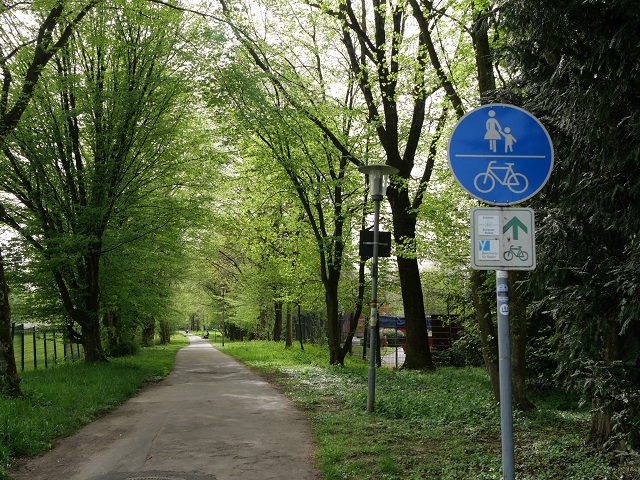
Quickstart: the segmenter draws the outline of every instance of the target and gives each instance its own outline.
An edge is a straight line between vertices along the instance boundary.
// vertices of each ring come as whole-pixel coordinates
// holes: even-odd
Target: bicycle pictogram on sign
[[[528,261],[528,252],[524,251],[522,246],[517,246],[511,245],[509,250],[504,252],[503,256],[506,261],[512,261],[515,257],[522,261]]]
[[[490,161],[486,171],[477,175],[474,180],[474,185],[479,192],[488,193],[492,191],[495,187],[497,182],[501,185],[506,186],[514,193],[522,193],[528,188],[528,180],[523,174],[514,172],[513,169],[514,162],[506,162],[504,166],[496,166],[497,161]]]

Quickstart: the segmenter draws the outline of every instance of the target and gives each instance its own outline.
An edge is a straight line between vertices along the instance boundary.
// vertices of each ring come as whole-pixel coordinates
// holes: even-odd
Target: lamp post
[[[370,359],[368,373],[368,393],[367,412],[372,413],[374,409],[375,391],[376,336],[377,318],[377,288],[378,266],[379,236],[379,226],[380,204],[386,192],[389,176],[399,172],[397,168],[382,164],[373,164],[366,166],[360,167],[359,170],[369,177],[369,189],[371,197],[374,202],[374,228],[372,264],[371,270],[372,284],[372,295],[369,324],[370,332]]]
[[[224,347],[225,328],[224,315],[224,308],[225,304],[224,299],[226,291],[226,290],[225,286],[221,287],[222,305],[222,347]]]

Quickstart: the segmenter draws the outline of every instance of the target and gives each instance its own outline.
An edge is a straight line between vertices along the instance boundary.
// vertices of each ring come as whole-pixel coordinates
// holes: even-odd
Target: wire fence
[[[12,323],[12,335],[15,359],[17,367],[22,371],[41,368],[48,368],[60,363],[73,362],[83,358],[84,354],[83,347],[79,344],[71,344],[61,333],[49,328],[32,325],[18,324]]]
[[[452,354],[455,341],[459,339],[462,331],[461,327],[453,321],[458,316],[430,315],[428,321],[429,348],[433,355],[437,355],[440,361],[449,364],[453,364]],[[379,364],[384,367],[393,368],[401,368],[406,358],[406,335],[405,328],[395,328],[380,328],[376,344],[380,344],[380,355]],[[368,362],[370,349],[369,329],[363,326],[355,330],[360,334],[353,338],[351,354]],[[343,329],[342,342],[346,339],[346,329]]]
[[[382,335],[380,338],[380,365],[384,367],[393,368],[399,368],[403,365],[406,358],[404,336],[399,332],[396,336],[390,335]],[[369,362],[370,346],[368,330],[362,338],[354,337],[350,353],[355,357]]]

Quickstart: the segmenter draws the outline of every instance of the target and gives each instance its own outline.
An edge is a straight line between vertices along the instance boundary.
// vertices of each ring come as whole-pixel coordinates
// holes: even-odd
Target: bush
[[[384,329],[380,329],[380,337],[385,336],[389,339],[400,338],[406,338],[406,334],[404,331],[400,330],[385,328]]]
[[[117,345],[110,347],[108,354],[108,356],[113,357],[124,357],[137,354],[140,352],[140,345],[133,340],[129,339],[130,340],[124,340]]]

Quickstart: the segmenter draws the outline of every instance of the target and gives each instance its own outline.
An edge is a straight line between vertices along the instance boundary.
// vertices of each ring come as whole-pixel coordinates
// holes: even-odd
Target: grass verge
[[[325,479],[388,479],[501,480],[500,412],[492,397],[489,380],[484,370],[476,368],[441,368],[432,373],[383,369],[378,369],[376,375],[375,412],[367,415],[367,363],[350,357],[343,368],[328,365],[328,350],[308,344],[302,352],[298,344],[286,350],[281,342],[227,343],[222,350],[266,376],[308,414],[318,448],[317,461]],[[516,476],[519,480],[640,480],[640,464],[637,456],[622,459],[594,451],[584,444],[589,422],[589,411],[579,407],[576,399],[559,392],[546,392],[532,397],[538,408],[531,413],[514,413]]]
[[[23,395],[15,399],[0,398],[0,479],[7,479],[6,470],[17,457],[35,455],[52,447],[58,438],[68,435],[102,414],[111,410],[133,395],[146,384],[163,378],[172,370],[176,351],[189,343],[183,335],[175,335],[169,345],[144,348],[138,355],[114,359],[102,364],[90,364],[80,363],[61,365],[53,368],[23,372],[21,386]]]

